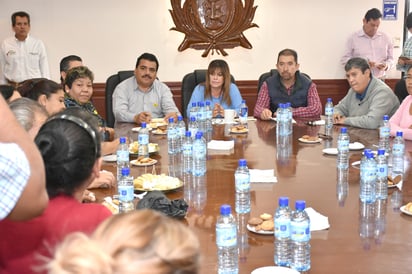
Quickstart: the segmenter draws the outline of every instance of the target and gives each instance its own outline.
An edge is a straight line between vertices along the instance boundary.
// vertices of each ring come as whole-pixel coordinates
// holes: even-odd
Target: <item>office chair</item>
[[[186,114],[187,106],[190,101],[194,88],[199,84],[205,82],[206,78],[207,69],[204,69],[200,70],[194,70],[194,72],[189,73],[184,76],[182,81],[181,94],[181,104],[182,110],[181,110],[183,117],[186,117]],[[231,76],[231,82],[235,84],[235,80],[232,74]]]
[[[258,82],[258,86],[257,93],[259,93],[261,87],[264,81],[268,78],[274,75],[277,70],[278,69],[272,69],[268,72],[264,73],[260,75]],[[305,73],[301,73],[304,75],[310,79],[311,79],[310,76]]]
[[[116,74],[112,75],[107,79],[105,88],[106,104],[106,120],[108,127],[114,127],[115,119],[113,111],[112,99],[112,95],[117,85],[124,80],[133,76],[134,74],[134,70],[129,70],[127,71],[120,71]]]

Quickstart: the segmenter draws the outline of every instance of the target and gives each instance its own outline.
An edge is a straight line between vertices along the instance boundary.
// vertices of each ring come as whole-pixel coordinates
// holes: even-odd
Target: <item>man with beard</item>
[[[334,107],[334,124],[341,124],[356,127],[370,129],[375,129],[379,127],[384,115],[391,117],[399,107],[399,100],[390,87],[383,82],[372,76],[371,69],[366,59],[357,57],[348,60],[345,66],[346,75],[350,88],[346,96]]]
[[[279,103],[291,102],[293,117],[298,118],[320,117],[322,111],[322,107],[316,86],[307,75],[300,73],[297,55],[296,51],[289,49],[285,49],[279,52],[276,66],[278,71],[264,81],[260,89],[254,111],[254,116],[263,120],[268,120],[276,115],[276,111]]]
[[[113,110],[116,121],[121,122],[133,122],[137,124],[144,122],[149,123],[152,118],[164,118],[166,122],[171,116],[177,121],[177,116],[180,115],[173,99],[173,96],[168,86],[157,79],[157,73],[159,65],[157,58],[153,54],[147,53],[143,53],[137,60],[133,76],[121,82],[116,88],[113,94]]]
[[[13,31],[15,32],[15,36],[5,39],[1,45],[0,52],[0,79],[0,84],[8,84],[16,87],[21,82],[28,79],[37,78],[45,78],[49,79],[50,75],[46,51],[43,42],[29,35],[30,27],[30,17],[28,13],[22,11],[13,13],[11,18]]]

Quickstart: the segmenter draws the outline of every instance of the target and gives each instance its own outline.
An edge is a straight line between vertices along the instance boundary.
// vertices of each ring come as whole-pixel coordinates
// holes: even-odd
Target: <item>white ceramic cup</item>
[[[230,123],[234,123],[234,119],[236,115],[236,111],[232,109],[225,109],[224,112],[224,122],[228,124]]]

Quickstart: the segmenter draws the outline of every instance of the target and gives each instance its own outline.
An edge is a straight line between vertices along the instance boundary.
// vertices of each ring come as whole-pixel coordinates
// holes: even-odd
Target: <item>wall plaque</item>
[[[220,54],[227,57],[228,53],[223,49],[233,48],[239,46],[249,49],[253,47],[242,32],[253,27],[258,27],[258,24],[252,23],[257,6],[253,6],[255,0],[244,0],[244,5],[242,0],[186,0],[181,7],[181,0],[171,0],[172,10],[169,10],[175,25],[169,30],[174,30],[185,34],[185,38],[178,48],[180,52],[190,48],[198,50],[204,50],[201,57],[206,57],[210,52]]]

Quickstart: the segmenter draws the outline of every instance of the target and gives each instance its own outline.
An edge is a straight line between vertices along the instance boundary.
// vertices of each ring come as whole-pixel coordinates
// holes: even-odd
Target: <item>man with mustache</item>
[[[308,76],[300,73],[297,55],[296,51],[289,49],[285,49],[279,52],[276,66],[278,72],[264,81],[260,89],[254,111],[254,116],[263,120],[268,120],[272,117],[276,116],[276,112],[279,103],[283,103],[290,102],[292,107],[293,118],[321,117],[322,107],[318,93],[315,85]]]
[[[152,118],[164,118],[166,122],[172,116],[177,122],[177,116],[180,115],[173,99],[173,96],[168,86],[157,79],[157,73],[159,65],[157,58],[153,54],[147,53],[143,53],[137,60],[133,76],[118,84],[113,94],[113,110],[116,121],[121,122],[133,122],[137,124],[144,122],[149,123]]]
[[[49,79],[50,75],[46,51],[43,42],[29,35],[30,29],[30,18],[29,14],[23,11],[12,13],[12,26],[15,36],[5,39],[1,45],[0,50],[0,73],[0,84],[8,84],[17,87],[18,84],[25,80],[35,78],[45,78]]]

